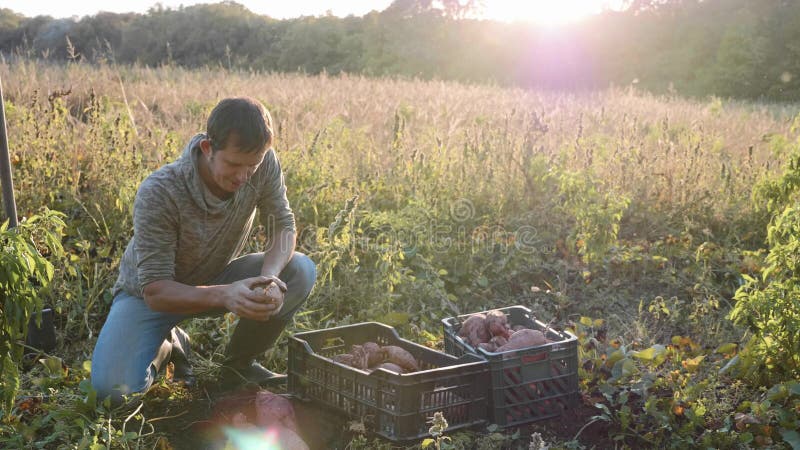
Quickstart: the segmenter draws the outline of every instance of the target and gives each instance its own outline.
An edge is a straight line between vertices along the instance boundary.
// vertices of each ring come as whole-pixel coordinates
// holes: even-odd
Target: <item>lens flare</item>
[[[236,450],[284,450],[281,445],[278,432],[273,429],[262,430],[258,429],[246,430],[228,427],[224,429],[225,434],[229,441],[229,446]]]

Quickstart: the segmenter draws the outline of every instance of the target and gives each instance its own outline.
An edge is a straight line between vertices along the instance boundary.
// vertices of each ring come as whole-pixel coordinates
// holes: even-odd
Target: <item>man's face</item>
[[[201,164],[206,167],[201,170],[201,176],[211,192],[218,196],[223,197],[233,193],[246,183],[260,165],[268,149],[255,152],[248,152],[240,151],[236,144],[236,139],[229,139],[228,144],[225,148],[215,151],[211,149],[210,141],[206,140],[201,142],[202,158]]]

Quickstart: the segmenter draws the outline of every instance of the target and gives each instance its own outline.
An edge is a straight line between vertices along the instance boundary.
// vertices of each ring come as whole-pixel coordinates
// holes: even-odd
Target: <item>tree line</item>
[[[469,11],[476,1],[395,0],[388,8],[358,17],[321,16],[279,20],[254,13],[234,1],[169,9],[157,5],[144,14],[101,13],[80,18],[56,19],[48,16],[26,17],[7,9],[0,9],[0,56],[10,61],[19,56],[66,60],[152,65],[174,64],[189,67],[214,66],[229,70],[300,71],[311,74],[353,73],[454,80],[527,87],[575,90],[631,85],[661,93],[786,101],[800,101],[800,2],[793,0],[632,0],[623,11],[607,11],[583,21],[557,30],[521,23],[509,24],[471,18]]]

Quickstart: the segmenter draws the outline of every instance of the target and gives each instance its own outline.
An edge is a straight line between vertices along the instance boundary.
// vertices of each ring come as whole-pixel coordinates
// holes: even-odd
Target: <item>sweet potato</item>
[[[498,352],[502,352],[506,351],[515,350],[543,345],[547,343],[546,339],[540,330],[522,329],[512,334],[509,339],[508,343],[497,349]]]
[[[481,313],[477,313],[469,316],[463,323],[458,334],[465,339],[471,345],[475,347],[482,342],[487,342],[490,340],[491,336],[486,326],[486,316]]]
[[[344,353],[346,354],[339,354],[332,357],[332,360],[339,363],[349,366],[353,366],[354,361],[354,357],[353,355],[349,353]]]
[[[502,336],[507,339],[510,334],[507,317],[504,312],[497,310],[491,310],[486,315],[486,328],[491,336]]]
[[[282,426],[294,431],[298,431],[294,409],[290,401],[284,397],[266,390],[262,390],[257,393],[255,401],[256,413],[256,424],[261,427],[278,426]]]
[[[525,341],[534,346],[543,345],[547,343],[547,340],[542,332],[538,330],[528,329],[523,329],[517,331],[510,336],[509,342]]]
[[[408,372],[418,371],[419,367],[415,358],[406,350],[398,346],[383,346],[382,350],[385,356],[385,361],[396,364]]]
[[[269,430],[273,433],[271,434],[268,432],[266,440],[261,442],[266,445],[264,448],[273,448],[285,450],[309,450],[308,446],[297,433],[296,430],[287,429],[287,428],[276,427]],[[268,445],[271,439],[275,440],[274,445]]]
[[[350,353],[353,355],[353,360],[352,367],[363,370],[369,369],[368,358],[368,354],[362,345],[352,345]]]
[[[381,350],[381,347],[377,344],[373,342],[365,342],[362,346],[367,354],[367,363],[369,367],[379,364],[384,361],[384,354]]]
[[[396,364],[389,362],[384,362],[374,367],[373,370],[382,369],[400,374],[402,374],[406,372],[403,368]]]
[[[253,292],[260,296],[263,302],[265,303],[273,301],[273,299],[281,295],[280,289],[275,282],[265,285],[261,285],[254,288]]]
[[[248,448],[271,449],[294,450],[309,450],[309,447],[295,431],[279,425],[271,426],[266,429],[262,429],[253,426],[248,423],[236,426],[237,430],[231,429],[225,429],[224,431],[230,441],[225,448]]]
[[[488,352],[496,352],[497,346],[493,343],[490,341],[491,342],[481,343],[478,344],[478,348],[481,348]]]
[[[503,336],[497,335],[498,336],[493,336],[489,342],[495,346],[495,348],[499,348],[508,343],[508,339],[507,338]]]

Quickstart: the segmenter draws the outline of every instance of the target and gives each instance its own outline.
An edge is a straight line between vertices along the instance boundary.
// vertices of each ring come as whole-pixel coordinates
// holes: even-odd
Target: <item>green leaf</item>
[[[687,359],[682,362],[683,367],[687,369],[687,371],[692,372],[696,372],[699,368],[701,362],[705,359],[706,355],[700,355],[693,358]]]
[[[780,433],[784,441],[790,445],[793,450],[800,450],[800,433],[793,430],[781,429]]]
[[[53,356],[38,360],[43,364],[46,369],[48,373],[51,377],[59,377],[63,376],[63,362],[60,358]]]
[[[772,401],[779,402],[783,401],[788,397],[790,392],[788,386],[785,384],[781,384],[771,387],[767,393],[767,398]]]
[[[698,403],[693,409],[697,416],[701,416],[701,417],[705,415],[707,411],[706,407],[701,403]]]
[[[91,384],[90,379],[84,379],[79,382],[79,390],[86,395],[87,400],[86,401],[93,410],[96,405],[96,392]]]
[[[625,354],[620,350],[616,350],[609,355],[607,359],[606,364],[608,367],[612,367],[619,361],[625,357]]]
[[[390,312],[378,319],[378,321],[394,327],[400,326],[405,324],[409,322],[410,315],[408,313],[395,311],[396,312]]]
[[[626,378],[636,373],[637,370],[635,364],[632,359],[628,358],[624,358],[616,363],[612,369],[612,375],[614,379]]]
[[[730,354],[734,353],[737,349],[739,344],[735,343],[727,343],[718,347],[715,351],[716,353],[725,354]]]
[[[631,356],[644,361],[651,361],[659,355],[663,354],[667,350],[664,346],[660,344],[656,344],[651,347],[645,350],[638,352],[632,352]]]
[[[605,404],[599,402],[594,404],[594,407],[602,410],[604,415],[607,417],[611,417],[611,413],[609,409]]]
[[[422,449],[426,448],[435,443],[435,442],[433,439],[427,438],[425,439],[424,439],[421,445]]]

